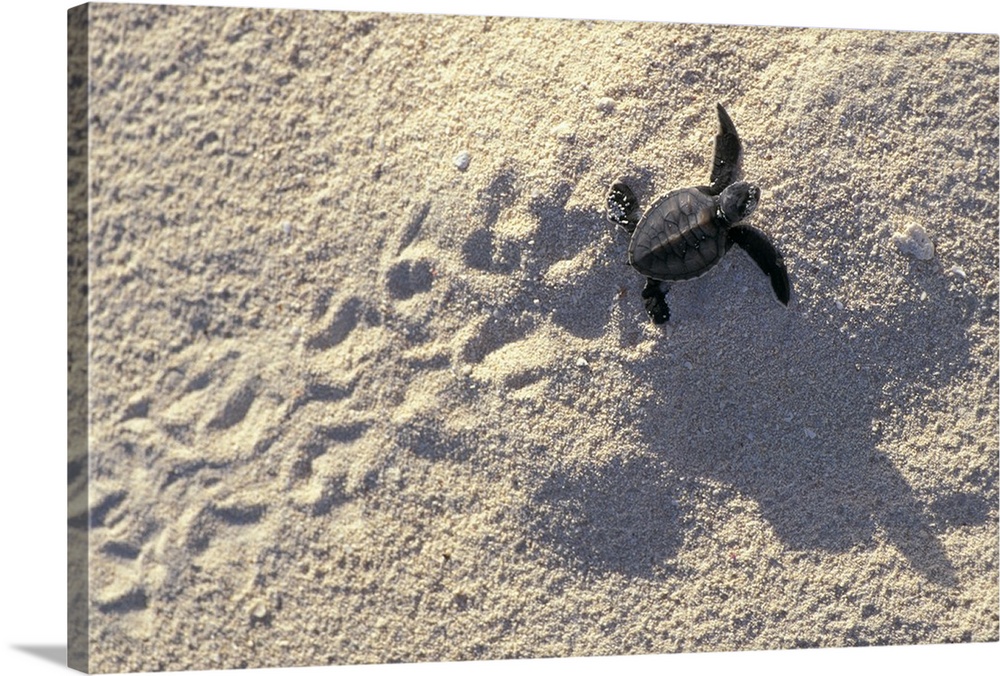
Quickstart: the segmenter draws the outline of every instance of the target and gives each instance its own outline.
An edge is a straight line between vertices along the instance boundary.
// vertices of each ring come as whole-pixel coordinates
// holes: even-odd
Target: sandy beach
[[[70,265],[88,278],[87,369],[71,359],[70,384],[89,381],[89,450],[70,447],[70,538],[89,552],[89,667],[96,672],[139,671],[998,641],[998,36],[99,4],[90,6],[88,168],[70,193],[89,197],[90,245]],[[653,326],[642,307],[642,277],[627,265],[628,234],[604,218],[608,185],[627,176],[644,206],[674,188],[707,184],[721,101],[743,140],[742,176],[760,187],[762,201],[748,222],[767,232],[786,259],[793,289],[789,307],[776,303],[766,276],[737,248],[703,278],[671,286],[669,323]],[[922,254],[913,232],[927,235],[933,255]]]

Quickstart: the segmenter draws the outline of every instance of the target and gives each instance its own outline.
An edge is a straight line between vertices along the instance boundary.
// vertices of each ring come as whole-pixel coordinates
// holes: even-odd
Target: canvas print
[[[69,662],[80,671],[122,672],[998,641],[998,36],[986,35],[97,3],[71,9],[68,16]]]

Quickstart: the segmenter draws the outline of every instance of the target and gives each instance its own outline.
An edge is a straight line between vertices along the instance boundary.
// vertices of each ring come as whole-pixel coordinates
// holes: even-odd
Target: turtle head
[[[759,200],[760,191],[757,187],[745,182],[736,182],[724,189],[720,196],[719,208],[720,214],[728,223],[733,224],[742,220],[753,212]]]

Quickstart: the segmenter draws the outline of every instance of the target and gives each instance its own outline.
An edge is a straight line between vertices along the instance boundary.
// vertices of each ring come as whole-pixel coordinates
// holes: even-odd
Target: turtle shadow
[[[887,541],[901,553],[911,568],[929,581],[944,586],[957,585],[956,570],[939,539],[950,527],[983,523],[990,517],[990,502],[977,493],[956,493],[927,500],[916,492],[892,457],[881,450],[885,397],[900,387],[916,398],[944,384],[948,374],[960,373],[970,358],[969,339],[959,322],[952,331],[943,330],[938,310],[904,303],[890,316],[861,315],[857,324],[882,329],[847,335],[821,317],[813,320],[775,306],[744,325],[752,337],[739,339],[720,331],[686,336],[676,330],[653,357],[632,364],[630,375],[648,388],[645,410],[656,412],[642,420],[622,422],[621,434],[637,433],[641,452],[654,460],[622,461],[553,473],[535,495],[536,524],[545,544],[582,572],[613,571],[645,578],[671,569],[671,561],[699,515],[684,512],[693,502],[692,487],[709,482],[753,499],[778,538],[791,550],[842,553]],[[727,280],[719,280],[707,294],[722,303]],[[890,367],[881,362],[888,353],[896,357]],[[682,358],[663,359],[668,350]],[[916,340],[922,349],[907,349]]]
[[[880,534],[902,553],[912,568],[930,581],[947,586],[956,584],[956,572],[940,541],[933,506],[922,501],[891,457],[879,449],[883,438],[879,429],[886,393],[901,387],[916,391],[941,385],[942,373],[958,373],[970,350],[964,331],[953,332],[950,340],[942,340],[939,321],[914,307],[901,307],[893,317],[882,319],[884,331],[859,332],[851,338],[823,321],[803,321],[800,313],[783,313],[752,325],[757,339],[741,342],[710,334],[697,348],[699,354],[725,354],[729,368],[673,368],[671,376],[650,384],[654,409],[669,412],[665,419],[648,419],[639,429],[645,444],[677,472],[721,482],[754,499],[779,538],[791,549],[843,553],[855,547],[871,547]],[[989,511],[986,502],[972,498],[960,502],[965,519],[986,520]],[[907,347],[934,326],[938,342],[916,351]],[[877,326],[875,316],[861,317],[860,326]],[[897,357],[890,369],[882,361],[887,353]],[[942,362],[951,362],[952,368],[940,369]]]

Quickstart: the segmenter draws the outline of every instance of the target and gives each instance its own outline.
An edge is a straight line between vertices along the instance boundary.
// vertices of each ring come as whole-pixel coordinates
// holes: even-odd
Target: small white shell
[[[934,245],[921,225],[911,221],[900,231],[893,234],[892,239],[898,249],[902,254],[911,256],[921,260],[930,260],[934,255]]]

